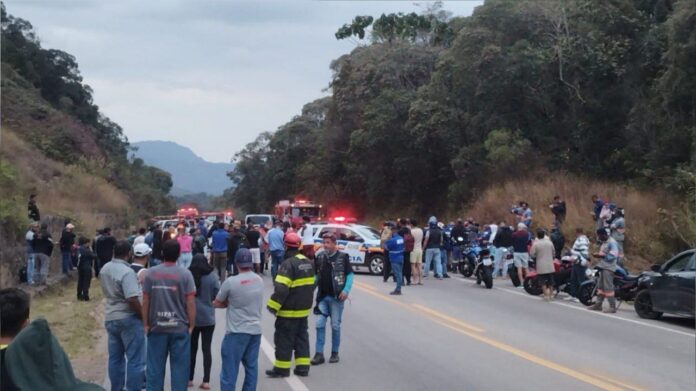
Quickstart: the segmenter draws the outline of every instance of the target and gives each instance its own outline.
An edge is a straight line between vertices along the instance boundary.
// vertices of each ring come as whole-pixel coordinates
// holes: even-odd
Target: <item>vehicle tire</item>
[[[512,283],[514,287],[516,287],[520,286],[520,282],[519,277],[517,273],[517,268],[513,266],[508,269],[508,274]]]
[[[376,254],[369,257],[368,268],[371,274],[376,275],[383,275],[384,265],[385,259],[383,255],[379,254]]]
[[[493,285],[492,271],[490,267],[484,267],[483,270],[483,280],[486,288],[488,289],[492,289]]]
[[[652,303],[650,293],[647,289],[643,289],[636,295],[634,304],[634,308],[639,317],[646,319],[658,319],[664,314],[660,312],[653,311],[652,307]]]
[[[536,276],[532,277],[526,277],[524,281],[524,289],[527,293],[531,295],[536,296],[540,295],[542,292],[542,290],[538,282],[538,278]]]
[[[580,286],[579,291],[578,289],[577,297],[582,304],[586,306],[590,306],[594,304],[595,300],[594,298],[595,292],[595,283],[585,284]]]
[[[464,263],[464,267],[462,271],[462,274],[466,277],[471,277],[473,274],[474,269],[471,265],[471,263],[467,260],[465,260]]]

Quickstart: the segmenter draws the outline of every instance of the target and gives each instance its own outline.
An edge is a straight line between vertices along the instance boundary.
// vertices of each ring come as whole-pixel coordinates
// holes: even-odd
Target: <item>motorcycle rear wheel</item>
[[[526,277],[524,281],[524,290],[529,294],[535,296],[541,295],[542,291],[541,287],[538,282],[538,278],[536,276],[534,277]]]
[[[514,287],[516,287],[520,286],[520,282],[519,277],[517,273],[517,268],[513,266],[508,269],[508,274],[512,283]]]
[[[490,267],[484,267],[482,273],[482,278],[486,288],[488,289],[492,289],[493,285],[492,271]]]

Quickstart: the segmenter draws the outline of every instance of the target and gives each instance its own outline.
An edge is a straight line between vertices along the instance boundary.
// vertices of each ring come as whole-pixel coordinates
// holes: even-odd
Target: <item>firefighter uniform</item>
[[[275,358],[273,371],[269,371],[281,376],[288,376],[291,366],[293,351],[295,355],[295,374],[305,375],[309,373],[310,359],[308,328],[308,319],[313,303],[313,294],[315,282],[315,275],[313,262],[306,257],[294,251],[290,250],[291,257],[286,259],[280,266],[274,282],[274,292],[267,304],[267,308],[276,315],[274,340],[275,348]]]

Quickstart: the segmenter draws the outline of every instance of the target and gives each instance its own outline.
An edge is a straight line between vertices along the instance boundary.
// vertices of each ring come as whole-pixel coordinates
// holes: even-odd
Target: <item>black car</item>
[[[639,281],[639,291],[635,298],[634,307],[637,313],[641,318],[658,319],[665,313],[694,317],[695,311],[696,294],[695,290],[696,282],[696,249],[691,249],[675,256],[661,265],[653,265],[650,272],[646,272]]]

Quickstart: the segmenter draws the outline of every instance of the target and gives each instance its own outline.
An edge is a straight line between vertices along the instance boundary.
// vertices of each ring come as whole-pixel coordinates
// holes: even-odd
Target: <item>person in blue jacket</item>
[[[227,276],[227,256],[229,233],[225,229],[224,222],[218,222],[217,226],[212,233],[212,256],[213,266],[216,268],[218,275],[220,281],[224,281]]]
[[[401,295],[401,288],[403,284],[403,270],[404,258],[405,242],[402,236],[401,237],[396,230],[392,232],[392,237],[386,243],[386,248],[389,252],[389,259],[396,282],[396,287],[394,291],[390,292],[390,295]]]

